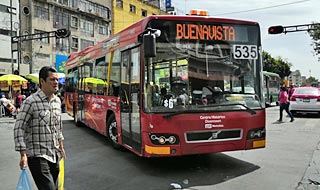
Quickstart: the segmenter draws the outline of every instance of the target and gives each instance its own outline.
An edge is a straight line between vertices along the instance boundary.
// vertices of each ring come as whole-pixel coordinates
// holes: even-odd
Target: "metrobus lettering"
[[[186,24],[176,24],[176,38],[181,39],[186,39],[199,40],[197,39],[206,40],[220,40],[231,41],[235,41],[235,37],[236,33],[235,28],[232,26],[226,26],[218,25],[220,26],[212,25],[206,25]]]

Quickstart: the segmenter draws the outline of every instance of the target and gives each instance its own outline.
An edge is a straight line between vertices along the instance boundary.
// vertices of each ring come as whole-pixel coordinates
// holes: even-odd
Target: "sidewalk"
[[[12,117],[5,116],[7,117],[0,117],[0,126],[6,123],[9,124],[14,124],[15,122],[17,120]]]
[[[3,126],[3,124],[14,124],[16,120],[17,119],[12,118],[14,117],[9,117],[7,116],[5,117],[0,117],[0,126]],[[70,116],[66,113],[62,113],[62,121],[69,120],[73,120],[73,117]]]
[[[1,185],[0,189],[3,190],[15,189],[18,181],[21,170],[19,168],[19,163],[20,157],[19,153],[14,150],[14,145],[13,130],[16,119],[12,117],[0,117],[0,148],[2,155],[1,153],[0,160],[0,177]],[[29,170],[27,170],[28,175],[31,183],[32,189],[37,189],[35,185],[34,181],[31,176],[31,174]],[[71,117],[65,113],[63,113],[62,116],[62,120],[64,121],[69,120],[73,120],[73,117]]]

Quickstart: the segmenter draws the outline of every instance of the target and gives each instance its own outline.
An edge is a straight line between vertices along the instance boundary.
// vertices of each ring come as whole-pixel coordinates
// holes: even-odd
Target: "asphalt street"
[[[0,161],[0,189],[3,190],[7,190],[16,189],[16,187],[20,174],[21,171],[19,167],[20,154],[19,153],[14,151],[14,150],[13,130],[15,121],[16,120],[11,117],[0,117],[0,148],[1,152]],[[31,176],[31,174],[28,169],[27,171],[32,187],[33,190],[37,189]],[[72,120],[74,119],[66,114],[63,114],[62,117],[63,121]],[[13,143],[6,143],[8,142],[12,141],[11,142]]]
[[[15,189],[20,173],[19,164],[18,166],[20,157],[19,153],[14,151],[13,128],[15,121],[13,118],[4,117],[0,119],[0,148],[2,155],[0,158],[0,189],[2,190],[11,189]],[[296,190],[312,189],[316,189],[320,187],[319,181],[320,181],[320,144],[318,143],[314,150],[313,155],[309,162],[309,164],[305,170],[305,172],[297,187],[297,184],[292,184]],[[225,182],[214,186],[208,187],[208,189],[225,189],[221,186],[231,187],[235,187],[231,185],[227,186],[225,184],[230,182]],[[65,124],[71,120],[74,119],[66,114],[63,114],[62,118]],[[277,114],[278,107],[272,107],[267,109],[273,114]],[[242,182],[241,177],[234,180],[230,180],[232,184],[232,182],[237,186],[238,181]],[[36,189],[34,183],[28,170],[27,169],[33,189]],[[198,188],[201,189],[207,189],[205,188]],[[245,182],[249,184],[249,181]],[[232,153],[237,154],[238,152]],[[270,123],[270,121],[266,123]]]

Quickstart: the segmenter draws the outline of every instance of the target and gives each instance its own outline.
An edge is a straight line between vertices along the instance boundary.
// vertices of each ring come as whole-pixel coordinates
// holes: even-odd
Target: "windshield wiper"
[[[244,107],[245,109],[246,107],[245,111],[246,111],[252,114],[252,115],[256,114],[256,111],[254,110],[242,103],[234,103],[230,104],[221,104],[213,105],[215,104],[204,106],[199,107],[202,108],[214,107],[227,106],[234,106],[239,105]]]
[[[182,114],[187,113],[198,113],[203,111],[200,110],[187,110],[183,111],[178,111],[171,113],[169,113],[165,115],[163,115],[163,118],[167,119],[173,116]]]

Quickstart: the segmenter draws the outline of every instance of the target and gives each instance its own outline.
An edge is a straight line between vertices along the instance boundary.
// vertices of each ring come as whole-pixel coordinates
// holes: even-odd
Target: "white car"
[[[320,91],[318,88],[312,87],[298,87],[297,89],[296,87],[290,99],[290,104],[289,108],[292,114],[296,115],[295,114],[303,112],[306,113],[316,113],[320,114]]]

